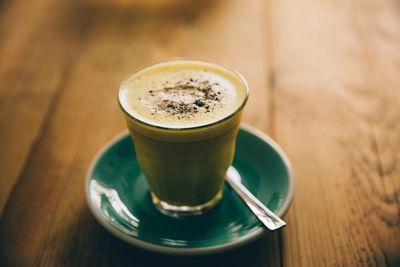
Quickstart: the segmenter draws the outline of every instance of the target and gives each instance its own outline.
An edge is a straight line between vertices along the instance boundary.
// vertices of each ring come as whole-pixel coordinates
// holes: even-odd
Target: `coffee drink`
[[[248,88],[246,82],[238,73],[217,64],[198,60],[169,60],[146,67],[135,73],[122,82],[119,92],[119,102],[127,121],[128,128],[134,141],[138,162],[145,175],[151,191],[153,203],[163,212],[171,215],[193,214],[201,213],[216,204],[221,198],[225,174],[233,159],[236,136],[238,131],[242,109],[246,102],[248,95]]]

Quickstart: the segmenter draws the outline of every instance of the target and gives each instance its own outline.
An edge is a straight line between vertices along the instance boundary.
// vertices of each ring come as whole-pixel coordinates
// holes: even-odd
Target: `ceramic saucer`
[[[147,184],[138,164],[134,150],[134,145],[128,133],[123,133],[111,140],[95,157],[88,172],[86,183],[86,194],[89,207],[98,221],[113,234],[131,244],[147,249],[159,252],[177,254],[202,254],[222,251],[243,245],[256,238],[261,236],[266,230],[237,195],[226,184],[223,198],[220,203],[211,210],[202,215],[179,218],[170,217],[162,214],[153,206]],[[238,135],[235,157],[232,166],[240,175],[243,183],[249,190],[269,208],[281,217],[288,210],[293,194],[293,180],[290,163],[287,157],[280,147],[269,137],[257,130],[248,126],[242,126]]]

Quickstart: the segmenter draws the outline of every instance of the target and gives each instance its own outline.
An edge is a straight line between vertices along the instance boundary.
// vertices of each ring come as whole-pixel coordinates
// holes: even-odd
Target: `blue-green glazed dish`
[[[214,208],[202,215],[175,218],[160,213],[152,203],[150,193],[144,176],[139,167],[134,150],[134,144],[127,132],[112,139],[96,156],[89,169],[86,182],[86,194],[89,207],[98,221],[113,234],[131,244],[142,248],[164,253],[181,254],[202,254],[218,252],[241,246],[261,236],[267,230],[229,186],[225,186],[223,199]],[[263,133],[248,126],[242,126],[238,135],[234,161],[232,165],[240,174],[243,184],[262,202],[279,216],[283,216],[287,210],[293,197],[293,178],[290,162],[281,148],[270,138]]]

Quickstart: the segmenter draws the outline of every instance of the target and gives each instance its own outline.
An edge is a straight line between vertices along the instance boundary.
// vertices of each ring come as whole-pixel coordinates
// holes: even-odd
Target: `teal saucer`
[[[138,164],[134,150],[134,145],[127,133],[123,133],[112,140],[99,152],[93,161],[87,175],[86,188],[86,194],[89,206],[97,220],[108,230],[113,234],[131,244],[147,249],[164,253],[183,254],[202,254],[221,251],[240,246],[260,236],[267,230],[250,211],[248,208],[229,186],[225,186],[223,199],[214,208],[202,215],[177,218],[167,216],[162,214],[153,206],[147,184]],[[240,175],[243,183],[254,195],[270,209],[280,216],[284,215],[288,208],[293,196],[293,179],[289,160],[280,147],[270,138],[261,132],[247,126],[242,126],[238,135],[236,151],[233,166]]]

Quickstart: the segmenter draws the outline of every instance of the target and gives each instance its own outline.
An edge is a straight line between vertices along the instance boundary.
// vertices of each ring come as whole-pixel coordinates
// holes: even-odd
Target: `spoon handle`
[[[276,230],[285,226],[287,224],[270,210],[260,201],[240,182],[232,178],[228,174],[226,180],[231,187],[241,198],[262,223],[270,230]]]

